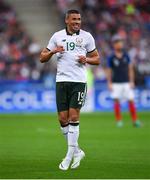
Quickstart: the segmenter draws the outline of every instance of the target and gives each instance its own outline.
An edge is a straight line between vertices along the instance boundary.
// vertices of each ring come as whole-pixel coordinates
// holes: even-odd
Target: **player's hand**
[[[79,58],[78,62],[82,64],[86,64],[87,60],[86,62],[86,57],[82,55],[79,55],[78,58]]]
[[[60,52],[60,53],[65,51],[66,50],[62,47],[64,46],[58,46],[51,51],[55,54],[59,52]]]
[[[108,88],[111,92],[113,90],[112,83],[109,82],[108,84]]]
[[[130,82],[130,86],[133,90],[135,87],[135,83],[134,82]]]

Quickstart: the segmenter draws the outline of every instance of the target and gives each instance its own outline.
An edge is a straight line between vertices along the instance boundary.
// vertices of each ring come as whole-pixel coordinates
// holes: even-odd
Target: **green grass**
[[[144,126],[141,128],[133,128],[127,114],[124,114],[125,126],[120,129],[115,126],[114,118],[112,113],[101,113],[81,114],[81,123],[80,144],[86,154],[86,158],[82,162],[78,170],[68,170],[67,172],[63,172],[58,169],[58,165],[64,156],[66,151],[66,142],[60,131],[56,114],[45,114],[25,115],[21,114],[11,115],[0,115],[0,178],[33,178],[73,178],[129,178],[150,178],[150,112],[145,112],[140,113],[140,117],[143,121]]]

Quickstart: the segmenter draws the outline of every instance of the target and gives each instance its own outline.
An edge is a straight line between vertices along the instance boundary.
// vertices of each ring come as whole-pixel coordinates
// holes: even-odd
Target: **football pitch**
[[[20,114],[0,115],[0,178],[31,179],[56,179],[58,178],[63,179],[72,178],[70,179],[81,178],[87,179],[94,178],[142,178],[140,179],[150,178],[150,112],[142,112],[138,114],[143,123],[143,128],[136,128],[132,127],[130,119],[127,113],[123,114],[125,124],[123,128],[117,128],[115,125],[114,118],[112,113],[96,113],[82,114],[81,116],[80,131],[81,129],[80,138],[80,142],[81,148],[85,151],[86,155],[85,159],[81,162],[81,166],[75,170],[62,171],[58,169],[58,166],[65,154],[66,150],[66,142],[60,131],[60,130],[56,114]]]

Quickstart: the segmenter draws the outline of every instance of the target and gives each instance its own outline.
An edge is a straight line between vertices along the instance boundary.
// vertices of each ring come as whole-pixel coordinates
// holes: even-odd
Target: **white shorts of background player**
[[[114,99],[125,100],[123,99],[128,100],[133,100],[134,98],[134,90],[131,88],[129,83],[113,83],[112,88],[111,97]]]

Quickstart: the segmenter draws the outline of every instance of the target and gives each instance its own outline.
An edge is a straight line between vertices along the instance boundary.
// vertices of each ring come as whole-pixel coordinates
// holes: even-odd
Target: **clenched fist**
[[[79,59],[78,62],[82,64],[86,64],[87,60],[86,62],[86,57],[82,55],[78,56]]]

